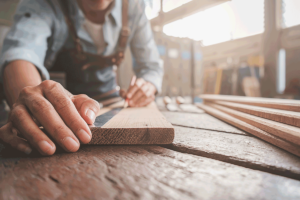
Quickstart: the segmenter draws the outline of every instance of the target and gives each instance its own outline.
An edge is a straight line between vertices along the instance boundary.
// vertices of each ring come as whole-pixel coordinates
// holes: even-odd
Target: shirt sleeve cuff
[[[153,74],[148,73],[141,76],[141,78],[142,78],[146,81],[151,83],[155,86],[157,91],[156,94],[157,94],[161,93],[162,81],[163,80],[159,77],[157,76],[159,75]]]
[[[42,63],[40,59],[35,52],[29,49],[19,48],[15,48],[10,50],[9,50],[3,54],[0,60],[0,77],[1,83],[3,80],[3,73],[4,69],[8,63],[9,63],[16,60],[24,60],[30,62],[35,65],[41,74],[41,76],[42,80],[46,80],[50,78],[48,70],[45,67]]]

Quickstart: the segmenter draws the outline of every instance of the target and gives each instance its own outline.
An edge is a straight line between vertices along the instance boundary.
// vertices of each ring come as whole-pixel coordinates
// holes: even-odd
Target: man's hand
[[[140,78],[136,80],[134,84],[130,86],[127,92],[123,91],[120,91],[120,95],[124,98],[126,99],[127,97],[129,100],[128,105],[131,107],[142,107],[147,105],[151,103],[155,98],[156,88],[152,83],[148,82],[141,78]]]
[[[56,147],[52,140],[53,138],[54,141],[68,152],[76,152],[79,148],[81,143],[85,144],[90,142],[92,135],[88,124],[93,124],[96,116],[100,109],[99,103],[85,95],[78,95],[74,96],[64,89],[59,83],[50,80],[42,82],[39,86],[30,86],[23,88],[16,102],[12,107],[9,119],[9,123],[0,129],[0,139],[10,144],[14,147],[26,153],[30,153],[30,147],[27,142],[27,141],[43,155],[50,155],[54,154]],[[51,139],[39,128],[41,126],[44,128],[51,138]],[[26,139],[26,141],[17,136],[16,132]]]

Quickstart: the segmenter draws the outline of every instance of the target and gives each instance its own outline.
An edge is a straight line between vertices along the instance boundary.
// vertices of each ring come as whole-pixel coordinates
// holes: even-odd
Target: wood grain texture
[[[98,116],[103,114],[109,111],[110,111],[115,108],[123,108],[125,101],[126,100],[122,100],[122,101],[117,102],[108,106],[101,108],[97,115]]]
[[[127,108],[122,110],[105,124],[101,127],[90,127],[93,135],[91,142],[88,144],[169,144],[173,142],[174,136],[174,128],[165,118],[159,111],[154,103],[153,103],[145,107],[137,108]]]
[[[246,135],[250,135],[234,127],[223,122],[218,119],[207,114],[197,114],[178,112],[174,112],[162,111],[162,113],[166,118],[166,119],[174,125],[182,126],[186,127],[202,129],[219,131],[228,133]]]
[[[300,128],[288,125],[270,120],[258,117],[241,112],[215,104],[207,104],[222,111],[235,116],[235,117],[240,119],[256,127],[283,139],[299,146],[300,144]]]
[[[300,156],[300,150],[299,146],[295,145],[269,133],[263,130],[258,128],[252,124],[247,121],[252,122],[249,120],[243,120],[246,118],[240,118],[240,113],[245,114],[235,110],[235,114],[226,108],[225,109],[219,108],[221,107],[217,105],[217,106],[209,104],[209,106],[201,104],[199,104],[199,107],[206,111],[208,113],[235,126],[264,140],[291,153],[295,155]]]
[[[236,110],[253,115],[263,118],[269,119],[270,120],[275,121],[294,126],[300,127],[300,112],[287,111],[283,110],[275,109],[271,108],[267,108],[255,106],[241,104],[229,102],[219,101],[215,101],[214,103]]]
[[[266,142],[258,138],[234,134],[228,134],[220,132],[197,129],[182,127],[175,127],[175,137],[174,141],[170,147],[173,150],[184,153],[206,157],[249,168],[263,171],[295,179],[300,180],[300,158],[280,148]]]
[[[156,146],[140,147],[129,146],[125,147],[119,146],[110,147],[106,146],[84,146],[76,153],[67,153],[57,154],[51,157],[19,158],[0,159],[0,199],[109,199],[172,199],[176,200],[205,199],[300,199],[300,182],[291,179],[241,167],[210,159],[176,152]]]
[[[269,98],[249,97],[236,96],[224,95],[200,95],[200,98],[210,101],[226,101],[251,105],[263,107],[278,109],[291,111],[300,112],[300,101],[298,100],[293,100],[277,99]]]

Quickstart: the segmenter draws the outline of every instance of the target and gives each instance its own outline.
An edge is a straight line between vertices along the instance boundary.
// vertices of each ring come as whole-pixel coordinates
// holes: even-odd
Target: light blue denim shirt
[[[14,18],[14,22],[9,33],[5,38],[0,58],[0,77],[2,82],[3,68],[10,62],[16,60],[25,60],[34,64],[39,70],[43,79],[49,79],[48,69],[52,67],[58,52],[63,48],[70,48],[74,45],[70,38],[67,26],[61,9],[58,0],[23,0],[18,7]],[[129,25],[131,32],[128,42],[134,59],[134,64],[133,69],[137,76],[145,79],[145,80],[154,84],[160,93],[163,74],[163,68],[159,63],[159,54],[153,36],[150,24],[144,13],[144,4],[143,0],[129,0],[129,8],[128,15]],[[106,48],[102,55],[106,56],[111,55],[116,51],[119,36],[122,25],[122,0],[115,0],[115,5],[110,14],[106,16],[103,28],[104,39],[106,43]],[[78,36],[82,41],[82,45],[85,52],[97,54],[97,49],[91,37],[83,26],[85,18],[75,0],[69,0],[70,6],[71,18],[75,25]],[[114,73],[111,69],[110,74]]]

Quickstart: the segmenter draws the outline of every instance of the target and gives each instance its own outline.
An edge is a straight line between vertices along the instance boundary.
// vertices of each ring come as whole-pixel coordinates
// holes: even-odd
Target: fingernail
[[[95,120],[95,113],[91,110],[89,109],[86,114],[87,117],[93,121]]]
[[[38,146],[42,152],[46,153],[47,155],[49,152],[50,151],[54,148],[46,141],[40,141],[38,144]]]
[[[81,142],[85,144],[90,142],[91,138],[91,135],[86,132],[86,131],[82,129],[77,132],[77,136],[80,140]]]
[[[77,151],[79,147],[79,145],[73,138],[69,137],[65,137],[66,138],[62,139],[62,142],[64,146],[68,151],[73,152]]]
[[[17,148],[21,151],[28,155],[32,152],[32,149],[29,147],[21,143],[19,144],[18,144]]]

